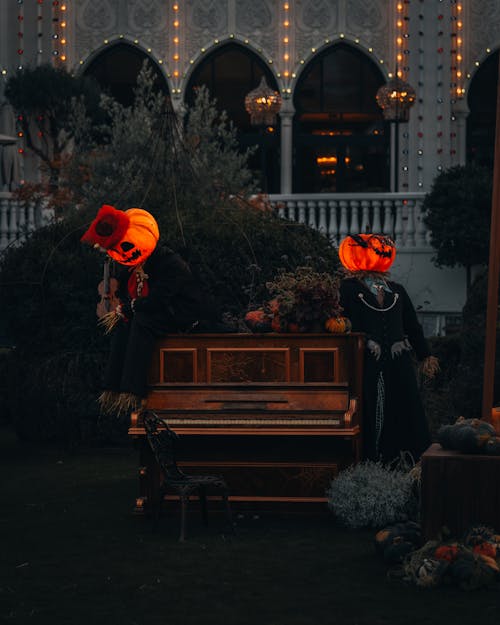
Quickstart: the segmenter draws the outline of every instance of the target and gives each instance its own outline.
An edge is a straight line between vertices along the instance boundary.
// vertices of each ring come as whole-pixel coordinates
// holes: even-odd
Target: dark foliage
[[[453,267],[458,264],[467,268],[477,264],[486,264],[488,259],[488,248],[491,210],[492,172],[487,168],[473,164],[462,166],[456,166],[444,171],[436,177],[430,192],[426,196],[424,201],[425,223],[431,233],[431,242],[437,253],[435,259],[436,265]]]
[[[463,326],[460,339],[460,361],[455,379],[451,387],[452,394],[457,410],[456,416],[463,416],[467,418],[481,418],[483,384],[486,314],[486,308],[488,281],[487,272],[483,272],[473,283],[470,294],[463,311]],[[500,404],[500,351],[498,339],[499,332],[497,327],[497,341],[494,402],[494,406]]]
[[[16,347],[7,355],[6,379],[1,400],[22,439],[59,439],[72,446],[90,433],[95,436],[103,435],[102,427],[109,429],[110,425],[100,419],[96,399],[100,391],[101,375],[107,353],[108,339],[96,325],[95,304],[98,299],[97,288],[102,272],[103,256],[80,243],[80,238],[95,213],[88,210],[73,213],[63,220],[35,232],[24,246],[8,249],[0,267],[0,297],[3,303],[0,316],[7,337]],[[179,238],[173,217],[158,215],[165,241],[188,257],[207,290],[216,297],[222,311],[227,311],[232,318],[241,318],[253,300],[265,296],[265,282],[275,275],[279,266],[295,267],[306,262],[334,270],[337,265],[336,252],[322,235],[306,226],[297,226],[283,221],[272,214],[259,212],[254,207],[239,207],[232,209],[213,209],[202,214],[186,213],[184,221],[184,241]]]

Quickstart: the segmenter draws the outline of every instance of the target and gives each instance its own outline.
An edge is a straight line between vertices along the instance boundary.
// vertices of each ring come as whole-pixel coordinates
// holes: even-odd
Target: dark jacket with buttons
[[[363,432],[364,454],[366,458],[389,461],[397,458],[402,451],[409,451],[416,461],[431,442],[415,373],[415,365],[411,348],[418,360],[422,360],[431,354],[410,298],[402,285],[391,281],[386,282],[391,292],[384,291],[384,302],[379,306],[376,296],[361,279],[349,278],[342,282],[340,302],[345,315],[351,320],[352,330],[365,333],[368,347],[370,339],[380,346],[380,355],[367,348],[364,361],[363,400]],[[398,351],[398,345],[404,347]]]
[[[422,360],[431,354],[412,303],[406,291],[402,285],[391,281],[386,282],[392,293],[384,292],[384,299],[383,306],[379,307],[375,294],[360,280],[353,278],[344,280],[341,286],[341,304],[344,310],[343,314],[349,318],[352,324],[352,330],[364,332],[367,338],[375,341],[381,346],[383,358],[390,357],[392,344],[407,338],[414,350],[418,360]]]

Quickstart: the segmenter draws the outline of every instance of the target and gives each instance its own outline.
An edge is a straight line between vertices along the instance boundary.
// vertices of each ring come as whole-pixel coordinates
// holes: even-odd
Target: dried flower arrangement
[[[326,330],[332,332],[347,332],[350,328],[349,320],[341,315],[339,287],[340,283],[340,276],[336,273],[319,272],[307,266],[301,266],[291,273],[281,269],[275,279],[266,283],[266,287],[272,298],[260,308],[247,313],[245,320],[253,331],[298,332],[322,332]]]

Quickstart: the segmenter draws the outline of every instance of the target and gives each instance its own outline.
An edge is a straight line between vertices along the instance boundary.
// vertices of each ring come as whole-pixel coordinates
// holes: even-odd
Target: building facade
[[[242,146],[259,145],[253,166],[262,173],[262,186],[285,217],[311,223],[337,242],[346,233],[369,229],[393,235],[401,251],[393,273],[407,285],[419,309],[441,328],[446,315],[458,314],[465,300],[465,282],[463,270],[437,270],[432,263],[432,251],[420,212],[422,201],[438,172],[470,160],[492,164],[500,22],[499,0],[121,0],[0,0],[0,70],[3,81],[19,67],[49,62],[75,73],[90,74],[125,101],[144,57],[150,60],[179,114],[192,100],[194,87],[205,83],[238,128]],[[8,198],[13,185],[38,173],[19,136],[16,143],[3,145],[0,227],[0,248],[18,237],[19,224],[35,227],[39,215],[19,215]],[[416,95],[407,121],[387,121],[376,99],[377,90],[396,76],[412,86]],[[253,127],[244,106],[244,97],[263,79],[282,97],[277,123]],[[3,105],[1,135],[16,136],[15,112]]]

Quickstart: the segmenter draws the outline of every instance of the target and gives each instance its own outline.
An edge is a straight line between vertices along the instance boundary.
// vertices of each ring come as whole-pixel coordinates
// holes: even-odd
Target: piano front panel
[[[243,500],[324,500],[324,489],[340,467],[360,459],[362,371],[364,336],[356,333],[345,335],[321,334],[270,334],[171,335],[160,340],[151,366],[146,408],[153,410],[179,434],[186,453],[180,459],[191,473],[202,469],[218,473],[217,466],[227,478],[234,496]],[[152,460],[144,434],[140,413],[133,413],[129,434],[139,440],[145,471],[140,495],[144,501],[156,496],[158,468]]]
[[[281,383],[290,381],[290,348],[279,348],[243,347],[233,348],[225,347],[223,348],[209,348],[206,352],[207,364],[206,368],[207,374],[207,383],[223,383],[238,382],[253,383],[258,382]]]

